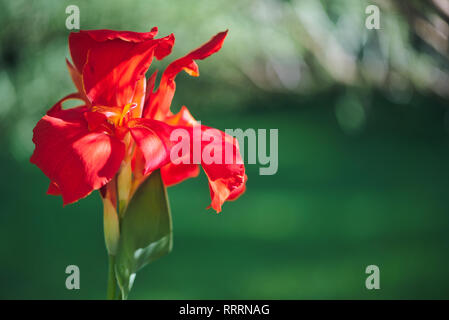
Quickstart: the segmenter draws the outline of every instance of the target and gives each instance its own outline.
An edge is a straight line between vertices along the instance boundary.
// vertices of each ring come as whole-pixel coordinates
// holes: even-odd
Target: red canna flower
[[[212,208],[219,212],[224,201],[234,199],[244,192],[246,180],[245,169],[241,159],[237,141],[223,132],[198,124],[184,105],[177,115],[170,112],[170,106],[175,90],[175,76],[183,70],[194,77],[200,75],[195,60],[201,60],[220,50],[227,33],[221,32],[199,48],[171,63],[162,74],[159,86],[155,91],[156,71],[146,82],[145,75],[154,57],[159,60],[170,54],[175,40],[173,34],[156,40],[157,28],[153,28],[149,33],[105,30],[82,31],[69,34],[69,46],[73,64],[67,60],[67,67],[78,91],[59,100],[35,126],[33,138],[35,149],[30,161],[38,166],[51,180],[47,193],[54,195],[62,195],[64,205],[74,202],[88,195],[94,190],[105,188],[117,177],[119,185],[121,173],[129,171],[129,187],[124,197],[129,199],[138,186],[155,170],[160,169],[165,186],[169,186],[198,175],[200,163],[209,179]],[[210,137],[211,144],[217,144],[214,152],[221,150],[223,154],[226,148],[233,150],[235,157],[231,164],[206,162],[200,159],[199,163],[174,163],[170,156],[175,143],[170,137],[174,131],[181,128],[189,132],[192,146],[202,138],[201,152],[210,145],[204,142],[204,134],[214,132],[215,137]],[[62,104],[69,99],[80,100],[80,106],[64,110]],[[191,147],[191,159],[195,155]],[[195,136],[195,129],[201,134]]]

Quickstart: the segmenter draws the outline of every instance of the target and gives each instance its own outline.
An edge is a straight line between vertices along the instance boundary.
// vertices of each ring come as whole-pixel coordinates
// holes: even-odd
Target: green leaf
[[[135,277],[136,272],[147,264],[167,254],[171,251],[173,242],[172,235],[172,222],[166,189],[163,184],[159,170],[152,173],[139,188],[134,196],[131,200],[124,216],[121,222],[120,231],[120,238],[117,251],[116,262],[116,274],[119,285],[122,292],[122,298],[126,299],[131,288]]]

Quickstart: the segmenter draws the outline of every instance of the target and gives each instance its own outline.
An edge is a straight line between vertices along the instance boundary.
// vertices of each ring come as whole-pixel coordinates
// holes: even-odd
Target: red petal
[[[202,46],[191,52],[185,56],[174,61],[167,67],[164,73],[168,79],[174,79],[179,72],[186,68],[194,72],[194,73],[198,73],[198,68],[193,60],[201,60],[206,58],[220,50],[225,39],[228,31],[224,31],[219,33],[212,38],[206,43],[202,45]]]
[[[147,86],[148,90],[147,91],[147,96],[148,94],[149,93],[153,93],[155,85],[157,75],[158,71],[159,70],[155,70],[151,76],[149,78],[147,82]]]
[[[132,116],[132,118],[140,118],[142,114],[143,107],[145,99],[146,91],[146,81],[145,77],[142,77],[141,79],[137,81],[135,89],[132,100],[131,102],[136,104],[137,105],[131,112],[130,116]]]
[[[66,59],[66,63],[71,77],[73,82],[78,90],[79,96],[86,104],[90,104],[90,103],[85,93],[82,81],[82,77],[81,75],[75,67]]]
[[[222,45],[227,34],[227,30],[216,35],[206,43],[197,49],[191,52],[185,56],[174,61],[168,65],[162,76],[158,90],[154,94],[151,90],[149,99],[144,111],[144,117],[147,118],[159,120],[164,120],[164,118],[168,113],[175,90],[176,86],[174,79],[178,73],[184,70],[190,75],[195,76],[199,75],[198,67],[194,60],[201,60],[206,58],[221,49]]]
[[[82,74],[83,86],[87,96],[93,105],[123,106],[131,101],[137,81],[142,78],[150,65],[153,57],[161,59],[170,53],[174,43],[174,36],[170,35],[160,39],[153,39],[157,29],[148,33],[140,33],[125,31],[102,30],[82,31],[70,34],[69,43],[72,59],[78,72]]]
[[[169,36],[159,39],[158,40],[158,44],[155,49],[155,57],[159,60],[161,60],[171,53],[173,46],[174,46],[175,38],[173,34],[170,34]]]
[[[171,186],[182,182],[187,179],[197,177],[200,171],[199,165],[195,164],[176,164],[170,163],[161,168],[161,174],[163,182],[167,186]]]
[[[169,113],[170,106],[176,89],[176,85],[174,80],[167,80],[163,75],[158,89],[155,93],[149,92],[147,101],[149,102],[144,106],[143,116],[144,118],[151,119],[159,120],[163,121]]]
[[[102,30],[91,30],[75,32],[70,33],[69,38],[69,44],[72,60],[80,74],[81,74],[87,59],[87,55],[89,50],[100,42],[103,42],[109,40],[119,39],[124,41],[137,43],[149,40],[152,40],[157,33],[157,27],[154,27],[150,32],[144,33],[126,31]]]
[[[121,31],[109,30],[107,29],[95,30],[79,31],[82,33],[86,33],[93,39],[99,42],[102,42],[108,40],[120,39],[124,41],[134,42],[136,43],[145,41],[153,39],[157,35],[158,29],[157,27],[153,27],[150,32],[145,32]]]
[[[171,131],[173,128],[162,122],[148,119],[133,119],[127,124],[132,135],[144,158],[144,170],[143,174],[147,174],[152,171],[158,169],[167,164],[170,160],[170,148],[173,143],[169,140]]]
[[[155,42],[150,41],[137,44],[123,41],[119,39],[105,42],[91,49],[88,55],[88,60],[83,70],[83,82],[86,93],[93,105],[118,106],[123,106],[131,102],[137,80],[143,77],[153,58]]]
[[[189,178],[193,178],[199,176],[199,166],[196,164],[182,164],[184,163],[177,164],[169,163],[161,169],[161,174],[163,181],[166,186],[170,186],[181,182]],[[164,122],[171,125],[176,126],[194,126],[197,122],[193,117],[184,105],[179,112],[166,118]]]
[[[178,113],[174,115],[170,115],[165,118],[164,122],[171,125],[178,126],[193,126],[197,124],[197,122],[186,107],[182,105],[182,107]]]
[[[202,161],[202,166],[209,180],[209,187],[212,201],[210,206],[219,213],[221,210],[222,204],[226,201],[235,199],[245,191],[245,184],[247,179],[245,173],[245,168],[240,155],[237,140],[223,132],[219,131],[221,138],[221,144],[217,144],[213,142],[209,143],[216,146],[214,152],[218,150],[221,154],[222,164],[213,163],[211,164],[207,164]],[[225,164],[225,157],[224,155],[226,148],[233,150],[234,158],[232,164]],[[202,126],[202,131],[210,129],[206,127]],[[205,146],[202,145],[202,154]],[[209,144],[207,142],[203,142],[203,144]]]
[[[76,32],[70,33],[69,38],[69,47],[73,63],[80,74],[82,74],[82,71],[87,60],[87,55],[90,49],[95,46],[97,42],[89,36],[88,32],[84,31]]]
[[[98,131],[96,132],[102,131],[106,133],[112,134],[114,131],[114,127],[108,122],[108,118],[107,117],[104,113],[98,112],[87,111],[84,113],[84,117],[86,120],[89,131]]]
[[[72,109],[63,110],[44,116],[38,123],[34,129],[33,141],[36,147],[30,161],[38,166],[57,186],[62,195],[64,204],[72,203],[86,196],[91,192],[102,187],[116,174],[123,158],[125,149],[123,143],[114,137],[105,134],[101,132],[89,132],[84,116],[87,108],[81,107]]]

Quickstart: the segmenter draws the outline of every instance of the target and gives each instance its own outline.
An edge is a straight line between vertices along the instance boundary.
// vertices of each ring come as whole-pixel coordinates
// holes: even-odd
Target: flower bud
[[[117,247],[120,235],[118,217],[117,212],[113,204],[110,199],[106,197],[107,198],[103,198],[104,214],[104,229],[105,241],[107,249],[109,255],[116,255]]]
[[[119,213],[120,217],[122,217],[126,208],[128,204],[130,193],[132,181],[132,174],[131,161],[126,161],[128,162],[123,162],[120,170],[118,175],[117,184],[118,195],[119,207]]]

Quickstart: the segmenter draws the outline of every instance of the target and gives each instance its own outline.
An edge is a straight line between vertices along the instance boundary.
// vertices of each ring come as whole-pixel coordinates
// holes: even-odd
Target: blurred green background
[[[60,98],[74,91],[64,60],[68,53],[65,7],[72,4],[79,5],[82,29],[108,29],[144,31],[158,25],[161,37],[173,32],[177,39],[173,54],[150,68],[163,68],[172,60],[197,47],[219,31],[230,30],[221,52],[199,63],[201,76],[195,79],[183,74],[178,77],[173,112],[185,104],[202,123],[219,128],[279,128],[279,170],[275,176],[258,175],[259,165],[247,165],[247,191],[238,201],[225,204],[221,215],[205,209],[210,200],[205,174],[168,189],[174,221],[174,251],[138,273],[130,299],[364,299],[449,298],[449,65],[448,60],[449,0],[417,1],[306,0],[214,1],[1,1],[0,6],[0,179],[0,299],[103,299],[106,291],[107,256],[102,233],[102,205],[97,193],[63,209],[61,198],[45,195],[48,179],[28,160],[33,150],[32,129],[43,114]],[[79,265],[81,272],[81,290],[68,291],[65,287],[65,267],[71,264]],[[381,11],[381,30],[366,30],[365,24],[367,4],[377,4]],[[365,267],[371,264],[380,266],[380,291],[365,289]]]

